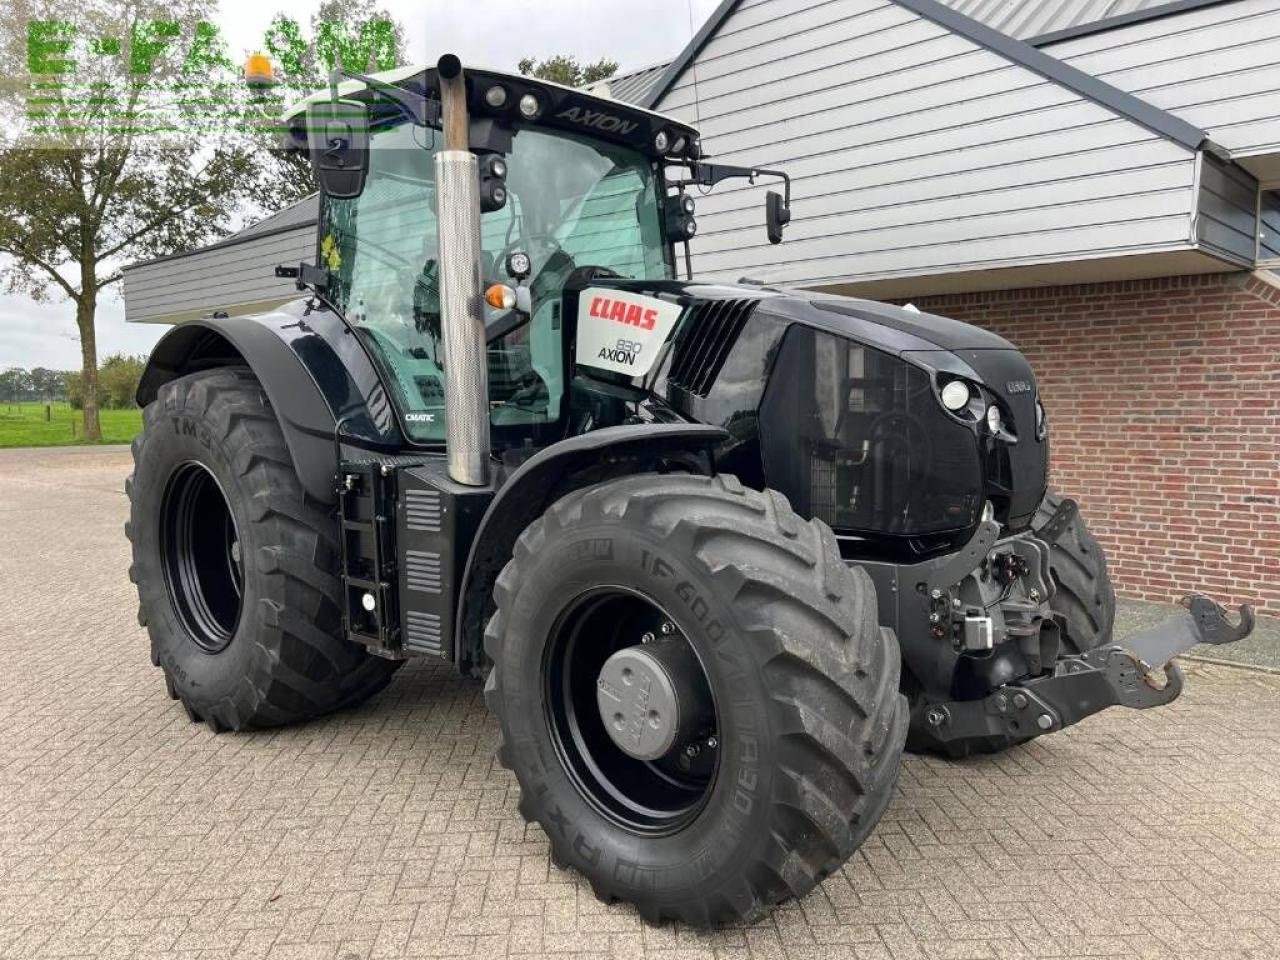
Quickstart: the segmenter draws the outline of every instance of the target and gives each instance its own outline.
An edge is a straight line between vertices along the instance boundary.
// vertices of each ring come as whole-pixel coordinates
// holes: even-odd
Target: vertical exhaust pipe
[[[442,103],[443,147],[434,158],[437,199],[441,315],[444,356],[446,433],[448,473],[454,482],[480,487],[488,482],[490,443],[488,404],[488,365],[482,290],[479,181],[477,158],[469,150],[469,124],[465,80],[460,59],[450,53],[440,58],[437,67]]]

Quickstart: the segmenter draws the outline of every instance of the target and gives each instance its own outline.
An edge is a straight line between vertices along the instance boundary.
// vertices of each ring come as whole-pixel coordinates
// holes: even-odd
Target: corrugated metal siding
[[[764,189],[729,182],[699,201],[698,273],[812,284],[949,272],[1187,247],[1190,237],[1195,155],[974,43],[885,0],[744,0],[659,105],[661,110],[700,124],[706,149],[722,161],[782,167],[794,177],[793,222],[781,247],[768,246],[762,226]]]
[[[238,232],[233,239],[252,236],[267,232],[304,224],[314,224],[319,214],[319,194],[313,194],[260,220]]]
[[[1019,39],[1027,39],[1060,30],[1092,23],[1112,17],[1158,8],[1167,5],[1170,0],[941,0],[948,6],[999,31]]]
[[[295,265],[315,258],[315,228],[312,223],[300,226],[245,241],[225,244],[129,268],[124,274],[125,317],[127,321],[174,322],[224,311],[230,315],[259,310],[299,296],[293,281],[274,277],[275,265]]]
[[[598,95],[607,95],[616,100],[628,103],[641,103],[667,68],[667,62],[618,75],[596,84],[588,85],[585,89]]]
[[[1044,51],[1207,130],[1211,137],[1238,157],[1280,152],[1280,4],[1273,0],[1237,0],[1048,45]]]

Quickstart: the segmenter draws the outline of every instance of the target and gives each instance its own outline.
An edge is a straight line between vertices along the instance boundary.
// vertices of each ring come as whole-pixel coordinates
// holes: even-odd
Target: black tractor
[[[1177,697],[1183,680],[1171,658],[1198,642],[1227,642],[1249,633],[1250,610],[1233,626],[1211,600],[1189,597],[1185,615],[1120,642],[1111,636],[1116,603],[1102,550],[1071,501],[1047,489],[1049,424],[1030,365],[1009,342],[979,328],[906,308],[797,290],[677,279],[697,225],[691,190],[775,178],[762,218],[774,243],[790,218],[790,183],[782,173],[709,162],[693,128],[657,114],[537,80],[463,67],[450,55],[434,65],[370,77],[343,75],[284,117],[289,147],[309,154],[322,192],[314,262],[275,268],[298,283],[298,299],[265,315],[221,317],[178,325],[156,347],[138,393],[146,428],[135,442],[129,532],[142,622],[171,696],[216,732],[294,723],[360,703],[380,691],[408,657],[427,657],[480,680],[502,730],[498,756],[520,781],[520,813],[546,830],[555,863],[578,869],[601,898],[633,901],[646,919],[709,924],[756,916],[782,898],[803,895],[856,851],[890,802],[904,746],[956,756],[1000,749],[1058,730],[1110,705],[1153,707]]]

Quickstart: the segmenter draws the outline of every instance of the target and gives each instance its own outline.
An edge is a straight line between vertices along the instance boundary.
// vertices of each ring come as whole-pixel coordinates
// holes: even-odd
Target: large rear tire
[[[520,812],[549,836],[554,861],[585,874],[599,899],[632,901],[650,923],[672,918],[702,926],[760,915],[772,902],[806,893],[856,851],[881,816],[896,782],[907,723],[906,703],[898,691],[900,660],[895,636],[877,624],[874,588],[866,573],[844,565],[829,527],[797,517],[781,495],[747,490],[734,478],[649,474],[611,481],[568,495],[524,531],[496,586],[497,611],[486,630],[486,651],[494,663],[485,697],[502,724],[499,760],[514,772],[521,786]],[[696,737],[673,745],[658,759],[628,758],[606,735],[607,709],[595,710],[595,685],[608,686],[600,662],[617,650],[632,652],[665,637],[693,649],[682,676],[695,679],[711,701]]]
[[[144,431],[133,442],[134,473],[126,485],[131,507],[126,532],[133,545],[130,576],[139,591],[139,622],[149,630],[152,661],[163,669],[169,696],[181,701],[192,720],[205,720],[214,731],[274,726],[308,719],[362,702],[386,686],[399,663],[370,655],[343,635],[337,523],[330,510],[307,496],[292,465],[279,424],[254,374],[246,368],[230,367],[187,375],[164,385],[144,411]]]

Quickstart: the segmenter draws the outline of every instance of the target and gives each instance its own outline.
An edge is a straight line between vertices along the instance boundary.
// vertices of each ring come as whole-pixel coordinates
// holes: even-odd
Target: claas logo
[[[596,295],[591,301],[588,312],[591,317],[615,321],[644,330],[653,330],[659,315],[655,309],[642,307],[638,304]]]

